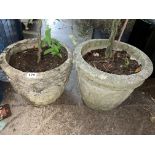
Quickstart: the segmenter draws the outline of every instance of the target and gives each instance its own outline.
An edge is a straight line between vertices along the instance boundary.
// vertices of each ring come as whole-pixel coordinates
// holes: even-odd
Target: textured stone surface
[[[141,65],[142,63],[142,70],[138,73],[130,75],[118,75],[106,73],[96,69],[88,64],[81,56],[92,50],[97,49],[106,48],[108,45],[108,40],[96,39],[93,40],[90,40],[83,43],[78,46],[75,50],[76,67],[78,75],[80,88],[82,97],[85,103],[90,107],[94,109],[101,110],[109,110],[119,105],[132,93],[134,89],[140,86],[145,80],[147,78],[150,76],[153,70],[152,62],[150,60],[143,52],[136,48],[132,46],[125,43],[120,42],[122,43],[115,42],[114,47],[115,50],[124,50],[128,52],[131,56],[132,58],[137,60]]]
[[[37,73],[35,78],[28,78],[27,76],[28,72],[23,72],[14,68],[8,64],[9,59],[12,54],[36,47],[37,47],[37,40],[35,39],[27,39],[29,40],[24,40],[11,45],[6,49],[2,55],[1,62],[1,67],[6,74],[9,78],[10,82],[15,90],[16,91],[20,94],[27,98],[29,100],[36,105],[44,105],[52,103],[58,98],[60,97],[64,90],[65,84],[67,83],[70,73],[72,65],[72,55],[68,49],[63,45],[66,49],[68,53],[68,59],[61,65],[60,66],[48,71]]]

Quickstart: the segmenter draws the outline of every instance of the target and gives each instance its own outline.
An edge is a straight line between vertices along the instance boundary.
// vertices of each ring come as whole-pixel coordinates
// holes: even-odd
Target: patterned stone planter
[[[82,56],[84,55],[91,50],[105,48],[108,46],[108,40],[104,39],[93,39],[95,40],[91,40],[84,42],[78,46],[77,47],[74,52],[75,56],[76,68],[78,76],[80,89],[82,97],[86,105],[87,105],[91,108],[98,110],[109,110],[116,107],[122,103],[123,101],[127,99],[129,95],[133,92],[133,90],[141,85],[151,74],[153,70],[153,68],[152,63],[148,57],[148,56],[138,49],[128,44],[120,42],[115,42],[114,47],[115,50],[124,50],[128,52],[131,56],[132,58],[137,60],[141,65],[142,63],[142,69],[139,73],[128,75],[117,75],[104,72],[94,68],[85,61]]]
[[[23,72],[14,68],[8,64],[11,55],[15,54],[15,53],[24,51],[28,49],[32,49],[37,46],[37,40],[35,39],[26,39],[28,40],[23,40],[15,43],[7,47],[1,55],[1,60],[0,64],[2,69],[6,74],[8,76],[9,80],[11,83],[16,92],[27,98],[29,100],[36,105],[46,105],[52,103],[57,99],[60,97],[64,90],[65,84],[67,83],[70,73],[72,65],[72,54],[68,49],[68,48],[63,45],[66,49],[68,53],[68,57],[66,61],[58,67],[55,68],[48,71],[36,73],[30,74],[32,73]]]

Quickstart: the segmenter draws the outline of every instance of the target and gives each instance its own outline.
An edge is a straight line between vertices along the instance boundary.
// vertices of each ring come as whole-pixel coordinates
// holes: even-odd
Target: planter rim
[[[0,66],[3,65],[5,65],[5,69],[7,66],[7,69],[12,70],[19,73],[20,74],[35,73],[40,74],[38,75],[43,75],[50,72],[53,72],[60,69],[61,68],[67,63],[69,63],[72,59],[72,54],[66,45],[65,45],[61,42],[59,41],[62,46],[66,49],[68,56],[68,57],[65,61],[65,62],[61,64],[61,65],[50,70],[49,70],[42,72],[24,72],[11,66],[6,60],[6,55],[14,46],[18,45],[31,41],[37,41],[37,38],[31,38],[29,39],[25,39],[14,43],[6,47],[0,55]]]
[[[82,49],[83,47],[89,43],[102,42],[103,42],[103,45],[108,42],[108,39],[90,39],[92,40],[88,40],[80,44],[75,48],[74,55],[76,65],[77,69],[78,67],[85,72],[82,73],[86,73],[85,76],[86,76],[90,79],[95,78],[96,80],[103,81],[104,79],[105,83],[103,84],[108,86],[115,87],[124,87],[124,89],[127,85],[133,87],[134,87],[135,84],[137,88],[137,84],[141,85],[144,81],[147,78],[151,75],[153,70],[153,66],[151,61],[147,55],[143,52],[137,48],[133,46],[123,42],[114,41],[116,46],[119,44],[127,47],[127,49],[129,48],[133,50],[139,54],[143,60],[145,65],[143,66],[141,71],[137,73],[128,75],[121,75],[113,74],[101,71],[93,67],[84,60],[82,54],[81,55]],[[96,48],[97,50],[97,45]],[[119,49],[121,49],[120,47]]]

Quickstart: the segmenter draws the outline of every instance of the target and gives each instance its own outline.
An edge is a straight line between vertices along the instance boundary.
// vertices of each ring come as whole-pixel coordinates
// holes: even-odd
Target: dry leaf
[[[137,73],[141,71],[141,66],[139,66],[135,71],[135,73]]]

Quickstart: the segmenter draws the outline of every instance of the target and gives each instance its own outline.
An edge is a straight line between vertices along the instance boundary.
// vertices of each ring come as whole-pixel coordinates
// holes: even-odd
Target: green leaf
[[[61,58],[62,58],[62,55],[59,53],[51,53],[53,56],[57,56]]]
[[[47,27],[45,32],[45,36],[44,40],[48,45],[49,46],[50,46],[52,42],[51,35],[51,29],[48,27]]]
[[[51,53],[52,49],[50,48],[44,51],[44,55],[46,55],[50,53]]]
[[[48,49],[44,51],[44,55],[48,54],[52,54],[53,56],[57,56],[62,57],[61,52],[60,54],[61,50],[61,46],[62,47],[60,43],[58,43],[60,42],[56,40],[51,38],[51,28],[47,27],[45,32],[45,36],[41,43],[42,47],[48,46],[49,48]]]
[[[127,58],[125,58],[125,65],[128,66],[129,64],[129,59]]]
[[[62,58],[62,54],[60,53],[58,53],[58,55],[61,59]]]

